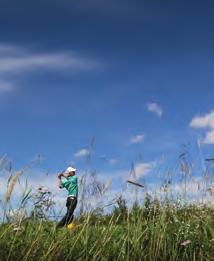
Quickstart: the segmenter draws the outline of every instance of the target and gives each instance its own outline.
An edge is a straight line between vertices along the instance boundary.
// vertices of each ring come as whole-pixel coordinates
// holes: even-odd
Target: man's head
[[[69,166],[66,170],[64,174],[65,178],[66,177],[74,176],[76,172],[76,169],[71,166]]]

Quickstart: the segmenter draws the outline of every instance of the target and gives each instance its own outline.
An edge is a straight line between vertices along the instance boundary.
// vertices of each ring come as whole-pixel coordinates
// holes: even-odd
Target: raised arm
[[[62,183],[61,178],[63,177],[63,173],[62,173],[58,175],[58,187],[61,188],[62,188]]]

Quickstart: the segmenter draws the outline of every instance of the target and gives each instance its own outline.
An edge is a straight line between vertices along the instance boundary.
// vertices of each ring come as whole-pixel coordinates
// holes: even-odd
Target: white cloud
[[[180,182],[174,182],[168,187],[167,188],[156,183],[148,183],[147,186],[147,191],[152,198],[157,198],[163,202],[166,198],[166,193],[170,193],[168,195],[172,196],[175,200],[181,204],[186,203],[196,204],[199,206],[200,203],[210,205],[214,204],[213,203],[213,196],[212,191],[213,187],[211,186],[207,188],[207,185],[202,178],[194,178],[185,182],[184,181]]]
[[[192,128],[197,128],[211,129],[206,133],[205,138],[200,141],[204,144],[214,144],[214,111],[210,111],[212,112],[206,114],[202,116],[197,116],[192,119],[189,125]]]
[[[151,172],[156,166],[158,163],[157,164],[154,160],[153,162],[141,162],[134,165],[134,173],[133,173],[133,169],[131,172],[131,169],[120,169],[112,171],[102,172],[98,173],[98,178],[102,180],[106,180],[110,178],[112,180],[114,180],[114,182],[120,182],[122,185],[122,182],[126,182],[126,180],[130,178],[130,174],[132,178],[133,176],[134,178],[134,175],[132,175],[135,173],[135,178],[138,179],[145,176]]]
[[[148,111],[152,112],[153,113],[159,117],[161,117],[163,113],[163,109],[156,103],[148,103],[147,106]]]
[[[205,137],[203,141],[204,144],[214,144],[214,130],[207,132]]]
[[[146,163],[140,163],[136,164],[134,168],[136,177],[138,179],[145,176],[146,175],[154,168],[155,164],[154,162],[148,162]]]
[[[171,189],[176,193],[182,194],[187,193],[189,195],[199,193],[200,187],[203,187],[203,181],[200,180],[196,181],[198,180],[190,180],[186,182],[182,182],[173,184]]]
[[[90,151],[87,149],[82,149],[78,151],[74,154],[74,157],[78,158],[88,156],[90,155]]]
[[[142,142],[144,139],[144,135],[137,135],[130,138],[130,143],[132,144],[136,144]]]
[[[209,112],[211,113],[206,114],[203,116],[197,116],[192,119],[190,123],[190,127],[195,128],[214,128],[214,111]]]

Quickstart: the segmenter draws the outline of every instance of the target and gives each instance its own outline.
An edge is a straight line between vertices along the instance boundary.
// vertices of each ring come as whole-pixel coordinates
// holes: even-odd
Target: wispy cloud
[[[54,52],[50,53],[44,52],[43,53],[29,50],[25,50],[16,46],[12,46],[0,45],[0,74],[17,74],[41,69],[44,70],[48,70],[61,71],[66,69],[81,70],[90,70],[96,66],[95,62],[78,56],[68,51],[62,52]]]
[[[0,44],[0,91],[4,91],[13,90],[15,85],[14,82],[15,78],[13,77],[16,76],[23,75],[40,71],[66,72],[78,72],[94,70],[97,66],[97,62],[91,60],[73,53],[69,49],[68,51],[46,52],[42,52],[26,48],[22,48],[18,46],[12,45],[6,45]]]
[[[202,141],[203,144],[214,144],[214,111],[211,111],[211,112],[202,116],[195,116],[191,121],[189,125],[192,128],[200,129],[199,128],[205,129],[209,130],[206,133],[205,137]]]
[[[144,140],[145,136],[142,134],[138,134],[140,135],[136,135],[130,138],[130,144],[136,144],[140,143]]]
[[[74,154],[74,157],[78,158],[83,157],[89,156],[90,155],[90,151],[87,149],[82,149],[78,151]]]
[[[159,104],[155,103],[153,103],[149,102],[148,104],[147,102],[147,107],[148,111],[153,113],[159,117],[161,117],[163,114],[163,110]]]

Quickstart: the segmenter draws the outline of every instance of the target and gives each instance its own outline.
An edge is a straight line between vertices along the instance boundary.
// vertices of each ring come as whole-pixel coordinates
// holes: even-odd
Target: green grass
[[[214,261],[214,210],[212,202],[214,193],[213,180],[212,174],[208,179],[207,172],[203,173],[200,187],[192,174],[193,170],[191,165],[183,158],[179,157],[181,161],[182,176],[179,185],[181,190],[178,194],[173,192],[173,173],[168,172],[163,176],[164,185],[160,186],[161,192],[164,188],[163,197],[153,197],[145,192],[141,201],[144,205],[140,206],[136,203],[129,209],[125,200],[119,197],[103,207],[114,204],[114,208],[111,213],[105,214],[102,208],[97,209],[92,213],[85,213],[87,209],[87,201],[90,195],[102,198],[105,194],[105,184],[98,182],[95,175],[91,175],[87,184],[85,175],[80,182],[79,204],[83,214],[75,219],[76,228],[72,231],[65,228],[56,230],[56,223],[49,221],[47,217],[55,207],[55,203],[52,193],[47,189],[40,187],[34,191],[28,188],[27,180],[23,187],[25,188],[20,199],[18,210],[22,210],[19,214],[10,216],[12,205],[11,198],[14,188],[19,182],[20,172],[15,175],[10,175],[7,181],[7,191],[5,196],[0,200],[4,223],[0,223],[0,261],[8,260],[22,261],[47,260],[110,260],[128,260],[132,261],[145,260],[157,261],[161,260],[172,261],[193,260],[197,261],[202,260]],[[196,186],[195,195],[203,196],[203,202],[207,202],[207,205],[184,203],[188,201],[186,197],[191,186],[186,186],[189,182]],[[136,192],[136,202],[138,197]]]
[[[149,208],[134,206],[132,210],[128,212],[124,209],[118,208],[114,210],[112,214],[106,215],[97,215],[83,216],[75,221],[77,225],[73,232],[66,229],[55,230],[55,224],[52,222],[37,221],[33,220],[23,221],[20,226],[21,231],[14,231],[14,226],[11,224],[2,224],[0,227],[0,259],[5,260],[96,260],[171,260],[214,260],[214,209],[207,207],[185,206],[181,208],[170,206],[153,206]],[[181,244],[188,240],[186,247]]]

